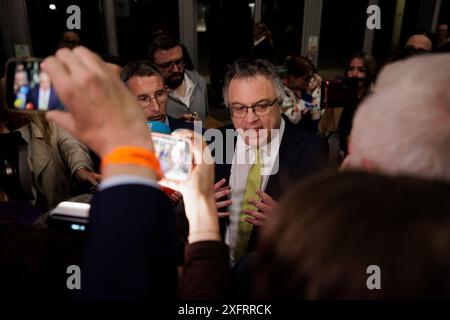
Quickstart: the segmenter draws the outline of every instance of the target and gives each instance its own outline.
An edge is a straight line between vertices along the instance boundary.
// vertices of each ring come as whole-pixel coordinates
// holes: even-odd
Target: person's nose
[[[172,66],[171,70],[173,71],[171,72],[181,72],[181,66],[179,64],[175,63],[173,63]]]
[[[157,100],[155,99],[157,98],[151,98],[150,101],[148,108],[152,111],[156,113],[158,113],[160,109],[160,106]]]
[[[254,112],[252,108],[248,108],[250,109],[247,109],[247,114],[246,112],[245,120],[247,123],[251,123],[255,122],[258,118],[258,117]]]

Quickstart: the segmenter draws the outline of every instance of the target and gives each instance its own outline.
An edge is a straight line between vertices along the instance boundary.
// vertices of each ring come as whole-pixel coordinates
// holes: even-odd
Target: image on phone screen
[[[192,163],[190,144],[188,140],[179,138],[172,137],[169,135],[152,134],[153,142],[156,155],[160,162],[161,169],[165,177],[170,180],[183,181],[188,179],[190,174]]]
[[[26,61],[10,61],[8,64],[8,77],[7,81],[8,99],[8,106],[16,110],[33,110],[37,111],[58,110],[64,110],[64,108],[57,96],[49,76],[44,72],[40,68],[41,59],[33,59]]]

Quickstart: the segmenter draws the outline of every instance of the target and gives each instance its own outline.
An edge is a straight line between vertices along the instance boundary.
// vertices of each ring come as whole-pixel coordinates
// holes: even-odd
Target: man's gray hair
[[[275,68],[269,61],[262,59],[242,59],[235,62],[228,70],[225,76],[223,90],[223,96],[225,105],[228,106],[229,101],[228,98],[228,91],[231,80],[235,79],[244,78],[252,78],[258,76],[263,76],[272,82],[277,93],[277,96],[282,100],[285,96],[283,83]]]
[[[388,65],[380,74],[372,94],[361,104],[356,113],[350,138],[351,144],[351,152],[348,163],[349,167],[361,167],[363,158],[369,160],[376,168],[385,173],[395,175],[401,174],[450,181],[450,54],[435,54],[414,57],[407,60]]]

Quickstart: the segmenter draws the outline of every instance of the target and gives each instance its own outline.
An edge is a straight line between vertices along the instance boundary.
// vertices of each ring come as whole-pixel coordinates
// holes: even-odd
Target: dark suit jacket
[[[56,93],[53,88],[50,91],[50,95],[48,105],[48,110],[53,110],[58,109],[56,110],[61,110],[63,109],[62,105],[58,99]],[[39,97],[39,84],[29,91],[29,92],[27,96],[27,103],[30,102],[35,106],[35,109],[38,109]]]
[[[169,123],[169,127],[171,131],[172,132],[178,129],[186,129],[194,131],[194,127],[193,123],[184,121],[179,119],[174,118],[169,116],[167,116],[168,121]]]
[[[91,299],[171,299],[175,298],[177,281],[175,237],[175,217],[170,200],[158,189],[142,185],[122,185],[102,190],[94,196],[91,205],[89,230],[81,276],[82,286],[81,297]]]
[[[320,137],[298,128],[291,124],[289,120],[283,115],[285,126],[284,134],[282,138],[278,155],[279,165],[279,169],[277,173],[269,178],[265,190],[274,200],[278,201],[282,195],[289,191],[293,184],[300,181],[304,178],[326,167],[328,160],[328,146]],[[227,159],[224,164],[216,164],[215,173],[215,180],[218,181],[225,178],[229,184],[231,169],[231,162],[233,155],[227,154],[225,146],[227,146],[225,130],[234,128],[231,126],[227,126],[219,129],[223,132],[224,142],[224,160]],[[253,228],[252,235],[248,247],[251,252],[255,246],[257,228]],[[223,237],[229,219],[221,219],[221,229]]]

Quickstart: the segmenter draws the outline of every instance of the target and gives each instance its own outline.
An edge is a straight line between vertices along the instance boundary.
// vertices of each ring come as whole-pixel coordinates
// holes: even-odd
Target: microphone
[[[147,125],[149,130],[152,132],[156,133],[169,134],[171,133],[171,131],[168,125],[162,122],[156,121],[147,121]]]

